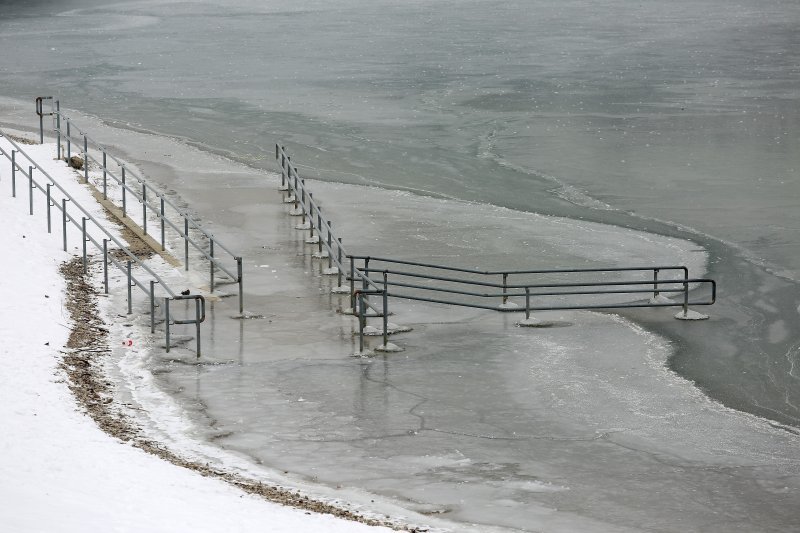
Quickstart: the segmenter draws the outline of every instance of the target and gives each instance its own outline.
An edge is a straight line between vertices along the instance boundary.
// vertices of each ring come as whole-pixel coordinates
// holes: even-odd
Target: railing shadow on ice
[[[583,310],[672,307],[682,308],[674,317],[683,320],[701,320],[709,317],[689,309],[690,305],[713,305],[716,300],[716,282],[708,278],[690,278],[687,267],[679,265],[600,268],[577,268],[483,271],[411,261],[347,254],[340,239],[334,236],[331,221],[324,218],[321,209],[283,146],[277,144],[275,155],[281,169],[281,191],[288,193],[283,202],[293,205],[289,215],[302,217],[302,222],[295,228],[312,232],[306,242],[319,247],[314,257],[329,259],[324,274],[338,275],[338,285],[332,291],[350,294],[350,308],[344,312],[357,315],[359,324],[359,353],[364,353],[364,341],[367,317],[382,317],[382,329],[366,332],[383,336],[383,342],[376,351],[398,351],[398,347],[388,342],[388,335],[408,329],[391,325],[388,321],[388,297],[514,313],[525,313],[525,319],[517,323],[524,327],[543,327],[551,324],[530,316],[532,311]],[[700,290],[705,297],[692,300],[689,292]],[[380,297],[382,303],[377,306],[368,301],[370,296]],[[349,288],[342,287],[342,279],[346,272],[350,284]],[[660,279],[659,274],[672,272],[679,275]],[[681,295],[678,302],[664,295]],[[344,257],[350,262],[347,266],[342,262]],[[652,296],[646,299],[638,298],[645,295]]]

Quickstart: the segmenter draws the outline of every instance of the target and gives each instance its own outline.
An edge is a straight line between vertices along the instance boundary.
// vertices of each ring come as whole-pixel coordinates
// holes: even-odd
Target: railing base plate
[[[523,327],[544,328],[553,326],[555,324],[552,322],[546,321],[536,318],[531,317],[520,321],[515,324],[519,327]]]
[[[685,314],[684,311],[680,311],[673,317],[680,320],[688,320],[692,321],[701,320],[705,320],[709,318],[709,316],[692,310],[688,310]]]

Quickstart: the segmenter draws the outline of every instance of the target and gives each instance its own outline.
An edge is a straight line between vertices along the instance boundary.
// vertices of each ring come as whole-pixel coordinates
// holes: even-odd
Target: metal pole
[[[47,227],[48,233],[52,233],[51,212],[51,190],[52,184],[46,184],[46,189],[47,211]]]
[[[44,129],[43,122],[43,102],[42,98],[37,98],[36,100],[37,114],[39,115],[40,137],[40,144],[44,144],[43,127]]]
[[[165,200],[162,195],[160,198],[160,217],[161,237],[161,241],[162,251],[166,250],[165,249]]]
[[[17,168],[15,155],[17,151],[12,149],[11,152],[11,163],[12,167],[11,172],[12,196],[12,197],[16,197],[16,170]]]
[[[103,175],[103,199],[107,201],[107,154],[104,148],[102,153]]]
[[[122,193],[122,214],[123,218],[126,217],[126,171],[124,165],[121,169]]]
[[[184,215],[184,232],[185,264],[185,270],[188,271],[189,269],[189,238],[188,234],[189,230],[189,222],[188,217]]]
[[[70,123],[69,119],[66,119],[66,125],[67,133],[66,131],[67,150],[67,154],[66,159],[68,163],[71,156],[71,140],[70,127]]]
[[[201,355],[201,334],[200,311],[200,300],[195,298],[195,316],[196,338],[196,358],[199,359]]]
[[[107,294],[109,293],[109,287],[108,264],[108,239],[103,239],[103,266],[104,288],[104,293]]]
[[[529,287],[525,287],[525,295],[526,293],[525,302],[525,316],[526,320],[529,320],[530,316],[530,289]]]
[[[314,238],[314,229],[315,228],[313,218],[313,193],[309,193],[309,225],[310,229],[309,240]]]
[[[33,215],[33,191],[35,187],[32,176],[33,171],[33,167],[29,166],[28,180],[29,182],[29,215]]]
[[[235,259],[237,263],[237,270],[239,290],[239,313],[243,315],[243,274],[242,257],[236,257]]]
[[[368,277],[367,270],[368,272],[369,266],[370,258],[368,257],[364,259],[364,271],[362,281],[362,290],[365,291],[368,289],[368,285],[367,281]],[[363,296],[361,302],[362,305],[364,301],[368,301],[368,297]]]
[[[56,103],[56,118],[57,140],[57,159],[61,161],[61,128],[60,101],[56,100],[55,105]]]
[[[688,314],[688,301],[689,297],[688,288],[688,270],[685,270],[685,275],[683,284],[684,294],[683,312],[685,318]]]
[[[147,235],[147,192],[146,183],[142,183],[142,223],[143,231],[144,235]]]
[[[214,250],[214,241],[212,237],[210,240],[210,245],[209,254],[211,258],[210,263],[210,292],[213,293],[215,288],[215,273]]]
[[[350,292],[351,308],[355,313],[355,291],[354,287],[355,281],[355,275],[354,258],[350,255]]]
[[[319,237],[317,242],[318,246],[318,252],[321,257],[322,251],[322,225],[321,210],[318,206],[317,211],[318,233],[318,237]]]
[[[66,203],[69,199],[62,199],[62,218],[63,240],[63,249],[66,253],[67,249],[67,218],[68,220],[66,209]]]
[[[508,299],[507,294],[507,276],[509,276],[505,273],[501,276],[503,276],[503,299],[502,304],[506,304]]]
[[[384,348],[387,348],[388,344],[388,292],[387,271],[383,271],[383,281],[384,285],[383,290],[383,343]]]
[[[658,270],[657,268],[653,270],[653,276],[654,286],[653,284],[654,291],[653,296],[654,298],[658,297],[659,293],[658,286],[658,278],[659,268]]]
[[[155,330],[155,288],[154,290],[155,281],[151,279],[150,284],[150,324],[151,334],[153,334]]]
[[[301,203],[303,208],[302,210],[302,214],[301,225],[305,226],[306,218],[306,192],[304,184],[304,180],[302,180],[303,187],[302,192],[301,199]]]
[[[337,287],[342,287],[342,249],[341,245],[342,239],[338,237],[338,252],[337,259],[338,265],[337,283]]]
[[[170,300],[169,297],[164,297],[165,313],[165,332],[166,348],[166,352],[169,353],[170,349],[170,315],[169,304]]]
[[[363,353],[364,349],[364,321],[365,323],[364,311],[363,294],[359,293],[358,297],[359,301],[359,353]]]
[[[82,216],[82,251],[83,273],[86,274],[87,272],[87,239],[86,224],[87,218]]]
[[[88,144],[87,137],[88,136],[84,135],[84,171],[84,177],[85,183],[88,183]]]
[[[328,255],[328,268],[330,269],[332,266],[332,223],[329,219],[328,224],[327,245],[329,250]]]
[[[131,262],[129,259],[127,262],[127,286],[128,308],[128,315],[132,314],[132,269]]]

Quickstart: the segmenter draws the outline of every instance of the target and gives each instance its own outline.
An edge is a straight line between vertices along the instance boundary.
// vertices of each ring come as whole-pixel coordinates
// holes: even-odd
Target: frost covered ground
[[[62,251],[60,230],[47,235],[43,202],[38,202],[33,217],[28,212],[27,183],[17,181],[17,198],[11,196],[10,163],[3,157],[0,163],[0,246],[5,260],[0,261],[0,354],[3,370],[0,374],[0,422],[4,430],[0,443],[0,500],[4,509],[2,530],[63,532],[94,531],[194,531],[348,532],[388,530],[281,506],[244,493],[224,483],[165,462],[104,433],[78,407],[59,368],[61,353],[69,335],[70,321],[64,302],[65,284],[57,268],[72,255]],[[56,165],[63,184],[87,207],[93,203],[90,194],[76,182],[65,165]],[[32,154],[42,148],[25,146]],[[6,139],[0,139],[6,149]]]

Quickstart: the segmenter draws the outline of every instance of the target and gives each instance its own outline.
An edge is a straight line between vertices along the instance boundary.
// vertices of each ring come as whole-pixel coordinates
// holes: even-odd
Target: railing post
[[[107,154],[105,149],[103,149],[102,154],[103,176],[103,199],[107,201]]]
[[[313,217],[313,193],[309,193],[309,217],[308,219],[310,232],[309,237],[306,241],[313,240],[314,234],[314,229],[315,227]]]
[[[165,341],[166,352],[169,353],[170,351],[170,308],[169,304],[170,300],[169,297],[164,297],[165,315]]]
[[[160,218],[161,240],[161,246],[163,252],[165,249],[165,200],[163,196],[160,196]]]
[[[653,269],[653,279],[654,283],[653,287],[654,291],[653,294],[653,298],[657,298],[659,296],[658,281],[658,276],[659,270],[660,269],[657,268]]]
[[[351,309],[355,312],[356,305],[355,304],[355,288],[354,290],[355,282],[355,273],[354,258],[350,255],[350,291]]]
[[[318,205],[317,211],[318,233],[318,238],[317,242],[318,246],[318,254],[322,257],[322,223],[321,210]]]
[[[243,272],[242,257],[236,257],[235,259],[237,263],[237,271],[239,290],[239,313],[243,315]]]
[[[88,143],[87,136],[84,134],[83,138],[84,142],[84,165],[83,163],[84,169],[84,177],[85,183],[88,183]]]
[[[16,171],[17,167],[16,162],[16,150],[12,149],[11,152],[11,166],[12,164],[11,173],[12,197],[16,197]]]
[[[195,316],[196,338],[196,358],[199,359],[201,355],[201,333],[200,310],[200,306],[201,304],[200,299],[195,299]]]
[[[122,193],[121,191],[122,197],[122,217],[125,218],[127,213],[126,198],[126,171],[124,166],[122,166],[121,171]]]
[[[684,296],[683,311],[684,317],[688,317],[688,302],[689,298],[688,285],[688,270],[684,270],[684,283],[683,281]]]
[[[503,276],[503,299],[502,304],[506,304],[508,300],[507,291],[507,279],[508,275],[507,273],[503,273],[502,278]]]
[[[66,203],[68,199],[62,197],[62,219],[63,241],[63,251],[67,252],[67,222],[68,218],[66,208]]]
[[[189,223],[188,216],[184,215],[184,233],[185,269],[187,272],[189,269],[189,234],[188,236],[189,228]]]
[[[151,334],[155,333],[155,290],[154,288],[155,284],[155,280],[150,280],[150,324]]]
[[[49,234],[52,233],[51,210],[51,190],[52,184],[47,183],[46,186],[47,215],[47,230]]]
[[[368,281],[369,275],[368,273],[370,258],[368,257],[364,259],[364,269],[362,281],[362,291],[368,291]],[[364,301],[368,301],[368,297],[362,295],[362,304]]]
[[[56,107],[56,120],[57,142],[57,159],[61,161],[61,124],[60,105],[60,101],[56,99],[55,103]]]
[[[364,307],[363,294],[360,292],[358,296],[359,302],[359,354],[363,354],[364,350],[364,330],[365,324]]]
[[[213,237],[210,240],[210,245],[209,254],[211,258],[210,263],[210,292],[213,293],[215,288],[215,272],[214,249],[214,242]]]
[[[338,243],[337,258],[337,272],[338,270],[337,279],[337,287],[342,287],[342,249],[341,245],[342,239],[341,237],[337,239]]]
[[[304,182],[304,180],[302,180],[303,187],[302,190],[301,198],[302,212],[301,225],[305,226],[306,220],[306,192]]]
[[[526,321],[530,319],[530,288],[526,286],[525,289],[525,317]]]
[[[82,230],[82,255],[83,273],[86,274],[87,272],[87,237],[86,224],[87,218],[82,216],[81,232]]]
[[[383,345],[384,349],[388,349],[388,283],[387,278],[388,274],[386,270],[384,270],[383,275]]]
[[[147,192],[146,183],[142,182],[142,222],[143,234],[147,236]]]
[[[128,315],[132,314],[132,263],[129,259],[127,262],[127,288],[128,310]]]
[[[66,120],[66,130],[67,151],[66,160],[69,164],[69,160],[71,156],[71,143],[70,122],[68,118]]]
[[[33,167],[29,166],[28,178],[29,184],[29,215],[33,215],[33,191],[35,187],[33,180]]]
[[[40,140],[40,144],[44,144],[44,140],[43,131],[44,128],[43,123],[43,97],[37,97],[35,103],[36,101],[36,112],[39,117]]]
[[[107,294],[109,293],[109,287],[108,264],[108,239],[103,239],[103,269],[104,289],[104,293]]]
[[[332,223],[329,219],[327,222],[328,226],[327,242],[328,252],[328,268],[330,269],[332,266]]]

